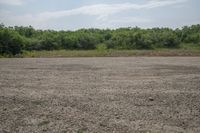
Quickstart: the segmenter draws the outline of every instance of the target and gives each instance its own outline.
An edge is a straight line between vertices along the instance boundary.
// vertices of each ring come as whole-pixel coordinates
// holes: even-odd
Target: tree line
[[[7,54],[14,55],[22,53],[22,51],[30,51],[37,50],[35,51],[46,50],[59,50],[63,49],[68,50],[77,50],[110,49],[130,50],[135,49],[145,49],[168,48],[179,48],[181,43],[191,43],[194,45],[200,45],[200,24],[190,26],[186,26],[180,29],[161,28],[143,29],[136,27],[132,28],[106,29],[82,29],[75,31],[66,31],[44,30],[37,30],[30,26],[28,27],[17,26],[13,27],[7,27],[2,24],[0,26],[0,54]]]

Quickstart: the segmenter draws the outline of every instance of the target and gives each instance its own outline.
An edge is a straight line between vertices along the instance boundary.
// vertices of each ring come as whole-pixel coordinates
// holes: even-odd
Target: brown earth
[[[80,133],[86,132],[90,133],[102,133],[106,132],[119,133],[200,133],[200,57],[126,57],[116,58],[112,58],[55,58],[49,59],[45,58],[23,59],[0,59],[0,133]]]

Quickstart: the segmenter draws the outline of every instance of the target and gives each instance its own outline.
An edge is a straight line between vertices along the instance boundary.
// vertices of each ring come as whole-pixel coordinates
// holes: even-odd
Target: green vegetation
[[[44,51],[27,51],[23,52],[23,54],[17,57],[38,57],[36,58],[45,57],[49,58],[54,57],[120,57],[139,56],[200,56],[200,50],[184,49],[155,49],[153,50],[105,50],[101,51],[97,50],[62,50]]]
[[[200,51],[200,24],[188,27],[186,26],[181,29],[158,28],[146,29],[141,29],[137,27],[133,28],[122,28],[114,30],[106,29],[102,30],[98,29],[82,29],[75,31],[64,31],[42,30],[35,30],[32,26],[26,27],[5,27],[2,23],[0,26],[0,57],[7,57],[11,56],[20,57],[37,57],[41,54],[49,56],[50,53],[57,57],[61,56],[66,57],[75,57],[72,55],[89,56],[110,56],[118,54],[123,51],[125,55],[137,55],[138,50],[147,51],[150,53],[153,51],[168,51],[165,49],[179,49],[195,53]]]

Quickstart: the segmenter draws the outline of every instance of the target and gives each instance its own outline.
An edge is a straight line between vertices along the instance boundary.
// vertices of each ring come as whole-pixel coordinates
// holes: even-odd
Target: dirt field
[[[25,59],[0,59],[0,133],[69,133],[102,133],[106,132],[119,133],[196,133],[200,133],[200,57],[123,57],[119,58],[65,58],[49,59],[45,58]]]

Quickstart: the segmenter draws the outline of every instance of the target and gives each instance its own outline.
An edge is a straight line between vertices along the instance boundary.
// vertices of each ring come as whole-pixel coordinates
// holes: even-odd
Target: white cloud
[[[119,24],[134,23],[145,23],[152,22],[152,20],[151,19],[136,17],[123,17],[121,18],[113,19],[108,21],[109,24],[113,24],[117,23]]]
[[[35,0],[0,0],[0,4],[9,5],[16,6],[20,6],[27,3],[37,1]]]
[[[149,9],[165,6],[167,6],[185,2],[186,0],[151,0],[151,1],[147,3],[142,5],[129,3],[115,4],[100,4],[85,6],[79,8],[68,10],[59,11],[51,12],[45,12],[41,13],[37,16],[35,17],[38,18],[40,20],[44,20],[53,19],[57,18],[70,16],[77,15],[83,15],[98,16],[98,20],[105,19],[105,17],[121,12],[129,10]]]
[[[99,21],[94,24],[95,27],[102,28],[113,28],[120,27],[133,26],[143,24],[147,24],[152,22],[154,21],[148,18],[136,17],[113,17],[115,18],[110,18],[99,22]]]
[[[14,5],[22,5],[24,2],[24,0],[0,0],[0,4]]]
[[[183,3],[189,0],[152,0],[149,2],[150,3],[145,6],[148,8],[153,8],[158,7],[171,5]]]
[[[133,17],[131,19],[121,20],[122,19],[116,20],[111,20],[110,17],[111,16],[118,13],[127,11],[132,10],[146,10],[165,6],[176,5],[180,5],[180,3],[184,3],[188,0],[152,0],[148,2],[143,4],[124,3],[118,4],[100,4],[83,6],[81,7],[69,10],[65,10],[50,12],[44,12],[37,14],[28,14],[19,16],[9,13],[5,13],[0,12],[1,21],[5,23],[15,23],[12,25],[32,25],[38,27],[42,23],[47,23],[51,20],[55,20],[60,18],[72,16],[77,15],[85,15],[92,16],[96,17],[96,20],[99,24],[99,22],[118,23],[137,22],[149,22],[149,20],[144,18],[141,18]],[[24,0],[0,0],[0,3],[6,3],[6,2],[14,5],[18,5],[22,4]]]

